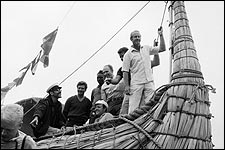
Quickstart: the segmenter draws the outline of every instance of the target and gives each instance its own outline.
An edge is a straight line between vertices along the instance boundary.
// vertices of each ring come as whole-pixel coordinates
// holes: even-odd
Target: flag
[[[28,64],[28,65],[20,70],[21,71],[25,69],[27,69],[23,72],[21,73],[23,74],[19,75],[21,76],[13,80],[16,84],[16,86],[20,85],[22,82],[26,74],[30,67],[31,63]]]
[[[9,90],[10,90],[17,84],[14,82],[10,83],[7,83],[9,84],[5,87],[1,88],[1,101],[4,99]]]
[[[43,44],[41,46],[43,50],[44,51],[42,56],[41,57],[40,61],[44,64],[44,67],[47,67],[49,64],[49,54],[51,50],[56,36],[58,29],[58,28],[43,38]]]
[[[36,71],[38,63],[39,62],[42,50],[39,52],[39,53],[31,63],[31,69],[32,75],[34,75]]]

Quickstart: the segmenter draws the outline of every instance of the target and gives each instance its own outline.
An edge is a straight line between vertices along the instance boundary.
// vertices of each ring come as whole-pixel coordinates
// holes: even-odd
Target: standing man
[[[113,79],[114,78],[113,69],[112,65],[108,64],[109,65],[105,65],[103,68],[103,72],[105,79],[105,81],[103,85],[102,84],[101,93],[101,99],[105,100],[107,102],[108,97],[109,97],[112,92],[112,91],[115,86],[116,85],[113,85],[106,81]]]
[[[100,99],[101,99],[101,88],[104,83],[105,78],[104,77],[103,71],[101,69],[97,74],[97,78],[98,86],[92,90],[91,94],[91,98],[92,106],[94,106],[95,102]]]
[[[128,113],[133,112],[136,108],[141,106],[143,105],[149,100],[153,93],[155,88],[154,85],[154,81],[152,72],[150,56],[148,55],[153,55],[157,54],[166,50],[163,34],[162,30],[162,26],[158,29],[158,33],[160,37],[160,42],[159,46],[151,46],[145,45],[141,46],[140,42],[141,40],[141,36],[140,32],[136,30],[131,33],[130,36],[130,40],[131,40],[133,44],[131,47],[124,56],[122,71],[123,71],[123,75],[125,84],[125,93],[129,95],[129,108]],[[131,74],[131,81],[129,86],[129,84],[129,70]]]
[[[123,82],[124,85],[123,76],[122,67],[120,67],[117,72],[117,73],[116,77],[112,79],[113,78],[108,78],[106,81],[107,84],[111,84],[110,83],[115,85],[118,84],[123,84],[119,82]],[[124,95],[123,100],[121,106],[119,114],[127,114],[128,112],[129,102],[128,100],[129,96],[125,94]],[[118,52],[120,58],[123,63],[123,58],[125,54],[128,50],[128,48],[127,47],[123,47],[119,49]],[[129,72],[129,77],[128,77],[130,81],[130,74]]]
[[[103,84],[102,89],[102,99],[106,101],[108,105],[108,112],[115,116],[118,116],[121,108],[122,103],[124,96],[124,92],[125,86],[124,82],[118,82],[120,83],[116,85],[108,83],[107,81],[111,79],[113,79],[113,69],[111,65],[105,65],[103,69],[104,74],[106,78],[106,82]]]
[[[24,113],[23,108],[21,105],[17,104],[9,104],[1,106],[1,149],[34,149],[36,148],[36,144],[34,140],[28,135],[19,130],[22,126]]]
[[[87,83],[83,81],[79,81],[77,85],[77,90],[78,94],[70,97],[67,100],[64,107],[63,113],[67,120],[66,126],[69,127],[73,127],[74,125],[79,126],[81,126],[86,123],[86,122],[89,118],[91,110],[92,104],[90,100],[85,96],[84,95],[87,89]]]
[[[95,110],[95,104],[97,100],[101,99],[101,88],[104,83],[105,78],[102,70],[100,70],[97,74],[97,81],[99,85],[95,88],[92,90],[91,94],[91,98],[92,106],[90,116],[89,124],[94,122],[95,118],[95,113],[94,108]]]
[[[33,129],[34,136],[38,138],[38,137],[46,135],[51,135],[60,132],[60,128],[63,129],[64,129],[65,123],[65,118],[62,113],[62,105],[60,101],[57,100],[60,98],[61,98],[61,87],[57,84],[53,84],[48,88],[46,92],[49,94],[46,98],[40,100],[36,108],[33,116],[34,118],[30,123]]]
[[[114,84],[118,84],[120,82],[125,82],[121,79],[123,79],[123,76],[122,67],[120,67],[115,78],[111,79],[110,77],[108,80],[105,81],[109,84],[109,83]],[[129,102],[129,95],[125,94],[124,93],[124,97],[120,111],[120,114],[128,114]],[[159,65],[160,64],[159,55],[157,54],[155,54],[153,58],[153,60],[151,60],[151,68],[152,68]],[[123,47],[118,50],[118,52],[119,56],[122,62],[123,62],[123,58],[125,54],[129,49],[127,47]],[[131,80],[130,71],[128,75],[129,84],[130,86],[130,78]]]

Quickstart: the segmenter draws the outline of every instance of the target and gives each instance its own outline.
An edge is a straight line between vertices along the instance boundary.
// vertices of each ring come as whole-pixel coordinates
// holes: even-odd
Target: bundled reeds
[[[155,131],[156,136],[154,137],[155,141],[159,143],[163,148],[168,149],[208,149],[212,149],[213,146],[211,138],[211,125],[210,121],[211,115],[209,108],[210,104],[208,94],[209,89],[212,89],[212,87],[204,84],[203,76],[200,69],[200,64],[199,64],[190,29],[184,5],[184,2],[179,1],[175,1],[172,6],[174,11],[174,24],[173,59],[173,73],[171,76],[171,87],[166,92],[166,93],[162,99],[165,106],[157,109],[153,115],[153,118],[160,118],[158,111],[163,112],[160,108],[164,109],[165,115],[162,119],[164,124],[159,125]],[[152,142],[150,141],[146,148],[154,148]]]
[[[92,149],[138,149],[142,148],[155,149],[213,149],[210,118],[212,117],[209,109],[210,103],[208,94],[209,90],[216,91],[211,85],[205,85],[198,60],[193,40],[191,34],[185,9],[184,2],[178,1],[174,1],[171,5],[174,11],[174,26],[173,53],[173,71],[170,84],[164,85],[156,90],[153,96],[145,106],[138,108],[128,115],[101,123],[97,123],[79,128],[69,131],[65,134],[61,134],[54,137],[48,137],[38,141],[37,143],[39,149],[51,148],[52,149],[72,149],[77,148]]]
[[[153,110],[157,107],[156,102],[149,102],[147,106],[143,106],[142,108],[137,108],[134,112],[129,115],[122,117],[117,118],[100,123],[96,123],[76,128],[74,130],[70,130],[63,134],[53,136],[43,137],[40,139],[36,139],[37,143],[39,149],[47,149],[45,148],[54,149],[66,149],[83,148],[87,149],[91,148],[98,149],[110,149],[114,148],[121,149],[127,148],[128,149],[136,147],[138,148],[141,144],[144,148],[149,140],[153,140],[149,133],[155,129],[163,121],[152,118],[152,112],[154,111],[149,111],[151,107]],[[164,93],[160,91],[157,95],[155,92],[154,98],[159,100],[160,94]],[[160,147],[158,144],[153,141],[156,147]],[[132,119],[130,120],[126,118]],[[145,112],[148,111],[148,113]]]

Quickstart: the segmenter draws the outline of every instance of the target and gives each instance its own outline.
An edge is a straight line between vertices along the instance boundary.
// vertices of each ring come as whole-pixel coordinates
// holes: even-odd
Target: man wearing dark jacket
[[[57,84],[53,84],[47,89],[47,93],[50,94],[45,98],[40,100],[36,108],[33,116],[34,118],[30,123],[33,129],[34,136],[38,138],[38,137],[46,135],[51,135],[56,133],[60,131],[60,127],[62,130],[65,125],[65,118],[62,113],[62,106],[61,102],[58,101],[58,98],[61,98],[61,87]]]

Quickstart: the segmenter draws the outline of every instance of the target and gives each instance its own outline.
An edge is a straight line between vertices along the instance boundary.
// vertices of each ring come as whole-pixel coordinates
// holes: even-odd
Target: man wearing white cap
[[[61,87],[57,84],[53,84],[48,88],[46,92],[49,94],[46,98],[40,100],[37,106],[33,116],[34,118],[30,123],[33,129],[34,136],[38,138],[38,137],[46,135],[51,135],[56,133],[60,131],[60,128],[64,129],[63,128],[65,125],[65,118],[62,113],[62,106],[61,102],[58,101],[59,98],[61,98]]]
[[[110,113],[107,112],[108,106],[107,102],[106,102],[103,100],[98,100],[95,104],[95,110],[96,118],[94,123],[99,122],[103,122],[108,120],[113,119],[114,116]]]

